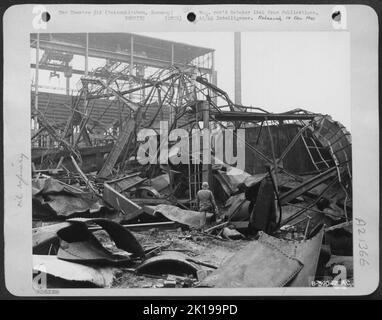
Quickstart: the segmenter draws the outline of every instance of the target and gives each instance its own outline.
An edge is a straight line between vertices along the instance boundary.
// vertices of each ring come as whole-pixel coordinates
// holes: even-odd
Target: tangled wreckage
[[[32,105],[32,118],[40,124],[32,136],[33,232],[33,269],[48,274],[48,287],[148,287],[152,288],[171,287],[309,287],[320,281],[334,279],[336,275],[332,265],[346,265],[346,281],[352,283],[352,172],[351,135],[344,127],[329,116],[298,109],[282,113],[272,113],[260,108],[248,107],[233,103],[225,92],[207,80],[198,68],[172,66],[145,78],[135,76],[124,70],[98,69],[82,78],[78,95],[61,104],[55,99],[41,95],[38,107]],[[136,139],[140,129],[145,128],[159,132],[161,121],[168,121],[170,131],[179,128],[185,129],[192,138],[195,128],[209,128],[212,134],[230,128],[235,136],[238,129],[245,129],[245,168],[239,171],[223,159],[208,164],[200,154],[188,153],[187,157],[200,160],[186,163],[175,162],[142,164],[137,157],[139,147],[148,141]],[[196,194],[204,180],[209,182],[219,208],[219,215],[207,214],[206,226],[195,202]],[[168,143],[168,159],[178,156],[177,139]],[[212,143],[209,152],[212,159],[217,157],[217,146]],[[158,136],[157,153],[164,146]],[[106,79],[96,76],[106,72],[111,75]]]

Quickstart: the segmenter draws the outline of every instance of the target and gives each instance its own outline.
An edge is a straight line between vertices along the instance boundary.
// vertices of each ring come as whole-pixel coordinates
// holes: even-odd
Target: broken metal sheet
[[[89,233],[91,230],[85,226],[70,228],[75,223],[85,224],[94,223],[98,225],[107,232],[113,242],[115,243],[116,247],[140,257],[144,257],[145,255],[143,248],[132,233],[123,226],[110,220],[99,218],[92,219],[78,218],[72,218],[74,219],[69,219],[65,222],[53,224],[48,226],[33,228],[33,238],[32,242],[33,246],[33,252],[36,253],[44,252],[51,244],[56,243],[59,238],[57,234],[61,234],[61,237],[65,237],[65,241],[70,242],[73,240],[86,239],[90,238]],[[69,231],[59,232],[61,230],[69,227]],[[77,235],[76,232],[82,232],[82,235]]]
[[[151,183],[151,186],[160,193],[165,194],[169,191],[170,183],[170,179],[169,174],[166,173],[158,176],[154,178],[150,179]]]
[[[64,191],[64,186],[54,179],[49,178],[47,179],[32,179],[32,195],[35,196],[41,193],[54,192],[58,193]]]
[[[236,175],[233,171],[232,173],[233,170],[225,171],[221,170],[217,170],[214,172],[214,176],[220,184],[228,197],[239,191],[239,187],[244,184],[247,179],[251,177],[250,174],[247,173],[243,171],[239,172]]]
[[[246,200],[245,194],[241,193],[230,197],[225,204],[224,209],[223,207],[222,212],[226,218],[233,221],[237,221],[248,220],[250,215],[251,206],[250,205],[250,201]]]
[[[47,196],[48,201],[44,201],[40,204],[44,205],[48,205],[57,215],[61,216],[65,216],[67,217],[77,213],[81,213],[89,211],[91,213],[98,212],[103,206],[99,201],[95,201],[86,199],[82,197],[63,194],[51,194]]]
[[[160,214],[172,221],[175,221],[182,224],[190,226],[190,227],[199,228],[203,226],[205,221],[205,214],[201,212],[189,210],[185,210],[175,206],[163,204],[161,204],[154,207],[148,205],[147,208],[152,209],[154,215]]]
[[[74,223],[70,226],[62,229],[57,232],[57,234],[60,240],[60,246],[57,255],[58,258],[63,260],[86,264],[109,265],[128,265],[132,262],[128,255],[120,255],[114,254],[105,248],[93,234],[88,229],[84,223]]]
[[[35,196],[40,194],[44,194],[57,193],[66,192],[72,194],[80,194],[84,193],[82,190],[72,186],[66,184],[58,180],[51,178],[41,178],[37,179],[32,179],[32,195]]]
[[[41,196],[35,196],[33,197],[32,198],[32,212],[33,220],[39,220],[43,221],[52,220],[57,220],[63,218],[57,216],[56,212],[53,211],[50,206],[46,205],[45,202],[44,198]]]
[[[284,286],[303,287],[309,287],[315,276],[323,235],[323,227],[312,239],[299,242],[295,241],[287,241],[273,237],[261,232],[258,240],[251,241],[249,244],[226,261],[221,267],[201,282],[201,286],[216,287],[280,287]]]
[[[173,252],[169,251],[167,252],[163,252],[159,255],[148,259],[138,266],[136,270],[140,274],[149,274],[156,275],[171,274],[183,276],[186,275],[193,275],[196,279],[197,273],[201,268],[196,264],[192,262],[187,260],[188,256],[179,252]]]
[[[57,240],[57,231],[63,228],[70,226],[70,222],[61,222],[63,223],[58,223],[47,226],[34,228],[32,230],[32,237],[33,253],[36,253],[41,252],[42,248],[48,246],[48,248],[51,244]]]
[[[260,174],[249,177],[246,181],[241,187],[242,190],[244,190],[246,199],[253,202],[256,202],[259,194],[260,187],[264,185],[267,174]]]
[[[57,235],[60,240],[60,247],[57,254],[58,258],[68,261],[73,261],[83,263],[122,265],[127,265],[131,263],[131,254],[141,257],[145,257],[144,250],[131,232],[115,222],[104,219],[70,219],[71,226],[57,230]],[[111,252],[105,248],[89,229],[86,223],[95,223],[102,227],[108,234],[113,242],[114,241],[116,247],[122,250]]]
[[[258,173],[260,174],[251,175],[246,178],[243,182],[243,183],[246,188],[250,188],[254,186],[255,185],[259,184],[267,175],[267,173]]]
[[[317,229],[317,233],[311,238],[306,240],[300,241],[287,241],[268,236],[266,240],[267,241],[278,248],[287,255],[293,257],[297,259],[302,263],[304,267],[294,279],[290,282],[289,286],[296,287],[307,287],[311,286],[311,282],[314,280],[323,239],[324,229],[322,226]]]
[[[106,183],[104,183],[103,200],[117,210],[122,212],[124,215],[124,220],[129,220],[134,218],[143,212],[142,207],[141,207],[114,189]]]
[[[239,191],[240,186],[244,184],[247,179],[250,179],[251,175],[244,171],[237,168],[224,163],[220,160],[214,157],[213,158],[216,164],[218,160],[219,164],[214,166],[213,171],[214,169],[214,176],[222,187],[227,197],[228,197]]]
[[[78,287],[78,282],[91,284],[97,287],[103,287],[101,288],[111,287],[118,269],[109,267],[87,266],[62,260],[59,259],[55,256],[37,255],[33,255],[33,271],[47,274],[73,283],[73,287]],[[49,277],[48,279],[48,288],[49,286]]]
[[[112,180],[105,182],[118,192],[122,193],[123,192],[130,189],[147,180],[147,178],[142,178],[139,176],[140,172],[139,172],[129,175],[113,180]]]
[[[267,241],[268,235],[262,233],[259,239],[252,241],[246,246],[227,260],[215,271],[201,282],[200,286],[205,287],[231,288],[244,287],[283,287],[300,272],[303,267],[302,263],[295,258],[288,256],[277,247]]]
[[[244,235],[237,231],[237,230],[226,227],[224,227],[222,233],[223,237],[233,240],[241,239],[245,238]]]
[[[135,254],[136,256],[143,257],[145,256],[144,250],[133,234],[127,229],[123,226],[118,223],[114,222],[110,220],[99,218],[90,219],[78,218],[70,219],[66,221],[71,222],[94,223],[98,225],[108,233],[110,237],[114,242],[117,247],[128,252]]]
[[[243,183],[239,185],[239,189],[244,191],[245,193],[246,199],[250,201],[256,201],[258,194],[262,181],[266,178],[267,174],[268,173],[263,173],[265,174],[257,174],[249,177],[245,179]]]
[[[316,273],[322,242],[325,228],[321,227],[317,234],[310,239],[292,244],[289,247],[288,252],[285,247],[286,253],[292,255],[297,259],[302,262],[304,266],[303,268],[292,281],[288,286],[295,287],[310,287],[313,280],[314,280]]]
[[[80,189],[64,183],[52,178],[44,178],[42,179],[36,179],[32,180],[33,205],[34,209],[33,214],[39,216],[53,216],[55,215],[68,217],[74,214],[88,212],[92,213],[100,211],[103,205],[93,193],[84,192]]]
[[[261,230],[269,233],[273,229],[276,224],[276,217],[274,201],[274,189],[272,183],[268,179],[264,179],[261,183],[258,192],[254,209],[251,213],[249,228],[256,232]]]

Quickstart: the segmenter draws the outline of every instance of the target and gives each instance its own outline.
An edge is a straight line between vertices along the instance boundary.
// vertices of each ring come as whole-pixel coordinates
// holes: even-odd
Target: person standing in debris
[[[206,222],[207,212],[212,212],[210,213],[218,214],[218,208],[216,204],[214,196],[211,190],[209,190],[209,186],[208,182],[203,182],[202,185],[202,189],[198,191],[196,198],[196,203],[199,209],[199,212],[204,212],[204,219],[203,226],[205,226]]]

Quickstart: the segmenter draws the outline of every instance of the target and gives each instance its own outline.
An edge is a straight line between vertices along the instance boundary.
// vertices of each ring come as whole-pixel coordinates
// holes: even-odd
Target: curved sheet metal
[[[229,288],[232,287],[280,287],[284,286],[303,287],[309,287],[315,275],[323,236],[323,227],[312,239],[300,242],[283,240],[273,237],[261,232],[258,240],[251,241],[249,244],[226,261],[221,267],[201,282],[200,286]]]
[[[201,269],[196,264],[187,260],[188,256],[178,252],[170,252],[164,252],[157,256],[152,257],[141,264],[136,270],[139,274],[151,274],[155,275],[170,274],[180,275],[183,276],[184,274],[189,275],[190,274],[197,278],[197,271]]]
[[[35,210],[39,214],[33,213],[38,216],[44,207],[51,216],[55,215],[68,217],[77,214],[87,212],[94,213],[100,211],[104,205],[94,194],[82,191],[82,190],[52,178],[45,178],[43,179],[36,179],[32,180],[33,205],[39,210]]]
[[[190,210],[184,210],[172,205],[161,204],[154,207],[148,206],[150,208],[154,211],[154,215],[159,213],[168,219],[191,227],[198,228],[202,227],[204,224],[204,213],[196,211]]]
[[[97,287],[111,287],[114,280],[114,275],[118,269],[109,267],[105,267],[87,266],[61,260],[55,256],[37,255],[33,255],[33,270],[41,272],[70,282],[73,287],[73,282],[78,283],[86,283],[91,284]],[[48,280],[47,287],[57,287],[50,284],[49,277]]]
[[[229,220],[236,221],[248,220],[250,216],[250,210],[254,208],[252,207],[254,206],[250,207],[250,201],[246,200],[245,193],[241,193],[230,197],[226,202],[224,207],[222,211],[225,217],[227,217]]]
[[[115,242],[116,247],[126,251],[134,254],[140,257],[146,256],[144,250],[133,234],[129,230],[118,223],[110,220],[99,218],[88,219],[78,218],[75,219],[68,219],[67,222],[74,222],[93,223],[97,224],[103,228],[109,235],[111,239]]]
[[[88,219],[79,218],[66,220],[72,224],[57,231],[57,235],[60,240],[60,247],[57,256],[62,260],[86,263],[127,265],[131,263],[131,259],[129,253],[141,257],[145,256],[144,250],[131,232],[119,224],[109,220],[99,218],[95,219]],[[114,242],[117,248],[124,250],[126,254],[115,254],[106,249],[87,227],[86,223],[95,223],[102,227],[109,235]]]
[[[57,254],[57,257],[62,260],[86,264],[109,265],[128,265],[131,260],[128,256],[124,256],[116,255],[107,250],[88,229],[84,222],[73,222],[71,226],[62,229],[57,232],[57,234],[60,240],[60,247]]]

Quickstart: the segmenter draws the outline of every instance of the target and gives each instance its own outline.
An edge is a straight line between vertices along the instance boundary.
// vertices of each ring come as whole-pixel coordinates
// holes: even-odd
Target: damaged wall
[[[292,173],[300,174],[307,172],[313,172],[315,169],[300,138],[283,160],[283,165],[285,169]],[[300,128],[297,124],[285,124],[278,126],[270,126],[270,130],[275,147],[276,157],[279,157],[287,146],[298,132]],[[262,129],[260,127],[252,127],[246,128],[246,141],[264,154],[270,159],[272,159],[272,152],[270,146],[271,144],[269,134],[265,124]],[[245,171],[251,174],[266,173],[265,162],[255,155],[257,154],[247,146],[245,151],[246,153],[246,162]]]

